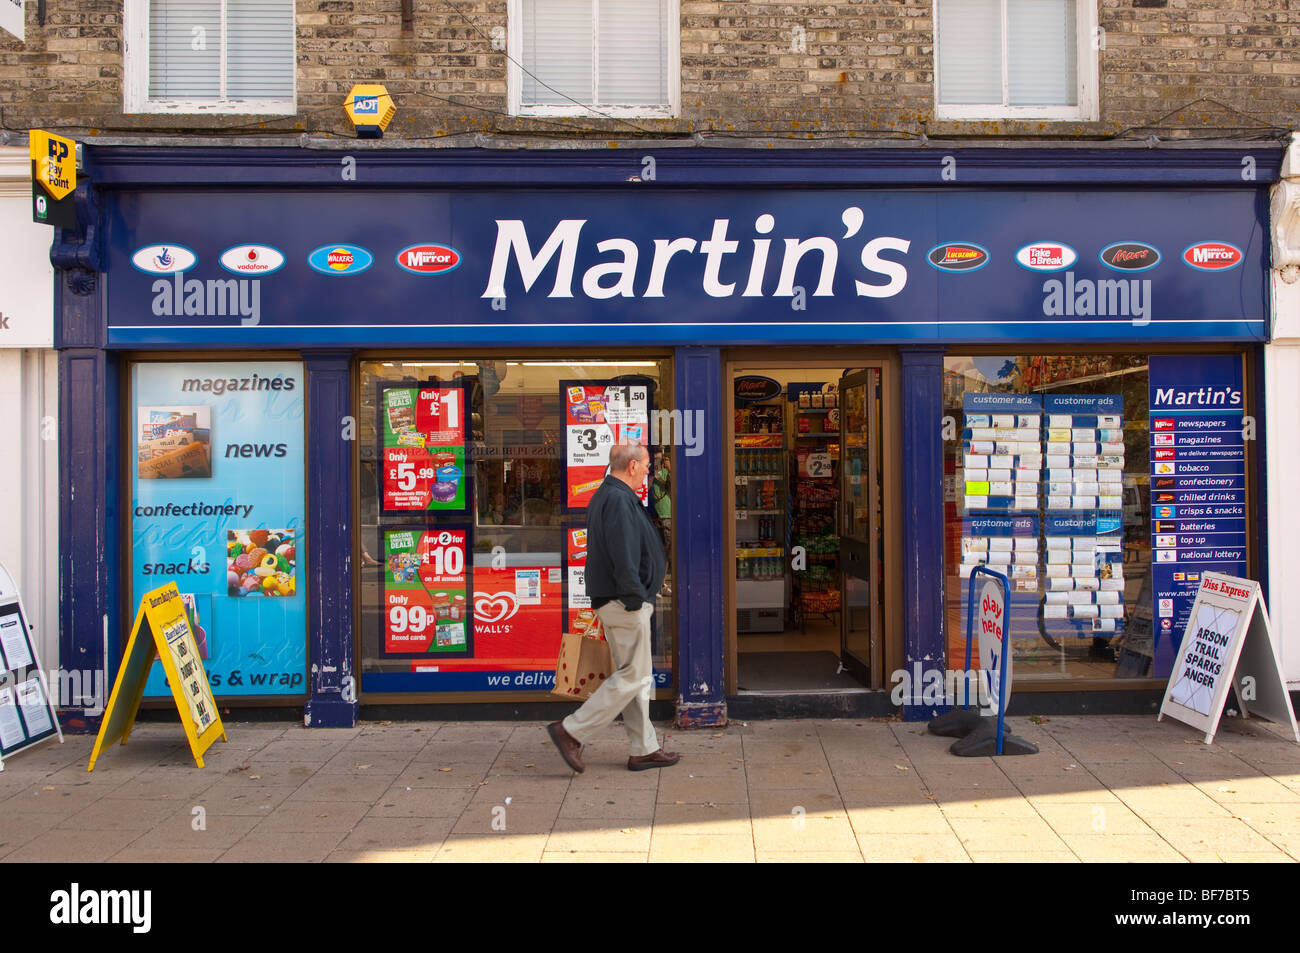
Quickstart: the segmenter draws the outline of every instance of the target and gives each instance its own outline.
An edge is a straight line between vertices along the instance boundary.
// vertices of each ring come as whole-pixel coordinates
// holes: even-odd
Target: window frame
[[[942,120],[1036,120],[1092,122],[1098,120],[1099,52],[1104,45],[1098,23],[1096,0],[1073,0],[1076,20],[1076,73],[1077,105],[1045,105],[1017,106],[1004,103],[968,104],[945,104],[940,101],[940,63],[939,50],[941,39],[939,8],[940,0],[932,0],[935,118]],[[1004,99],[1008,91],[1007,19],[1007,0],[1000,0],[1002,16],[1002,82]]]
[[[127,114],[147,114],[296,115],[297,79],[296,4],[292,4],[294,13],[293,93],[290,99],[152,99],[149,95],[150,64],[149,49],[150,0],[124,0],[123,13],[123,111]],[[225,86],[226,56],[226,0],[221,0],[222,46],[221,69],[221,85]]]
[[[666,17],[669,24],[666,53],[668,78],[667,103],[660,105],[608,105],[597,102],[593,105],[561,104],[526,104],[522,102],[522,90],[524,78],[522,40],[523,0],[507,0],[507,45],[508,61],[507,82],[509,115],[523,117],[607,117],[628,119],[641,118],[676,118],[680,116],[681,65],[680,42],[681,21],[680,0],[662,0],[667,4]],[[593,0],[593,54],[592,58],[593,90],[598,90],[599,53],[598,34],[599,2]]]

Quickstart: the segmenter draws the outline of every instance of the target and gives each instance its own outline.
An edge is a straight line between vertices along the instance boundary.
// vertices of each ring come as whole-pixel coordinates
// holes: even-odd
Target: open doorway
[[[737,363],[731,373],[733,416],[730,476],[734,534],[730,568],[734,582],[732,605],[736,690],[743,693],[860,691],[880,686],[882,627],[882,505],[880,408],[882,372],[880,367],[755,366]]]

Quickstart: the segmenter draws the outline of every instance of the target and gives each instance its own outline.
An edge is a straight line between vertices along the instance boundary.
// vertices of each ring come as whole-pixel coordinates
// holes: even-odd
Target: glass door
[[[843,606],[841,621],[841,653],[843,666],[872,688],[881,688],[881,610],[879,594],[882,565],[881,543],[880,430],[880,369],[870,368],[844,376],[839,384],[842,434],[841,459],[840,565]]]

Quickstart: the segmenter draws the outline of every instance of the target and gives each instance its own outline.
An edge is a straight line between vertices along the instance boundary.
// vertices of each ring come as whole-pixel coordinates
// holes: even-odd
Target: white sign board
[[[62,735],[55,709],[46,689],[39,658],[27,627],[18,591],[7,571],[0,564],[0,770],[3,770],[3,758],[54,736],[62,742]]]
[[[1011,659],[1009,649],[1004,643],[1006,628],[1006,610],[1004,585],[1001,578],[987,578],[980,591],[977,621],[980,665],[983,672],[987,673],[990,708],[985,714],[996,715],[1004,711],[1011,694]],[[1006,667],[1006,699],[999,697],[1003,663]]]
[[[24,17],[23,0],[0,0],[0,28],[10,33],[20,41],[24,41]]]
[[[1175,659],[1158,719],[1162,719],[1166,714],[1205,732],[1205,743],[1212,743],[1230,688],[1234,689],[1243,718],[1252,713],[1289,726],[1298,744],[1300,737],[1258,582],[1205,571]]]
[[[28,148],[0,147],[0,348],[49,348],[53,346],[54,273],[49,256],[54,230],[32,220],[32,196],[31,163]],[[12,0],[0,0],[0,11],[4,9]]]

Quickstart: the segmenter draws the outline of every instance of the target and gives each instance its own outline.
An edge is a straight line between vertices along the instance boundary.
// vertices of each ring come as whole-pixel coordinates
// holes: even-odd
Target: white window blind
[[[668,51],[668,0],[522,0],[522,103],[526,105],[574,105],[647,106],[662,106],[669,102]]]
[[[1076,0],[936,0],[938,99],[940,105],[1075,106],[1079,103]]]
[[[149,7],[149,51],[148,98],[162,100],[290,100],[294,99],[295,27],[293,0],[151,0]]]

